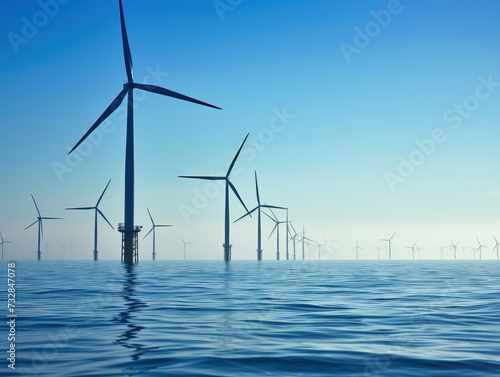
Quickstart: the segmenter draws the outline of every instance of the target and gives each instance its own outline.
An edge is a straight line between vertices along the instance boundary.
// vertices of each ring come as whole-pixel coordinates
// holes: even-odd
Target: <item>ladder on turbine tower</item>
[[[132,246],[133,258],[133,262],[136,263],[138,262],[138,234],[141,230],[143,226],[135,226],[133,232],[133,241]],[[122,233],[121,260],[122,264],[124,262],[125,246],[125,242],[126,234],[125,227],[124,223],[119,223],[118,226],[118,231]]]

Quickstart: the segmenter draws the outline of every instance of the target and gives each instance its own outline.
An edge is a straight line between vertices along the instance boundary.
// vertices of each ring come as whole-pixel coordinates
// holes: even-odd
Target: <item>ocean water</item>
[[[110,261],[21,261],[16,261],[16,371],[7,368],[8,361],[2,358],[0,375],[53,376],[305,376],[406,376],[425,377],[500,376],[500,263],[493,261],[237,261],[142,261],[133,267]],[[0,263],[0,278],[7,292],[7,260]],[[8,350],[6,321],[1,321],[3,352]],[[7,312],[7,296],[5,292],[5,316]]]

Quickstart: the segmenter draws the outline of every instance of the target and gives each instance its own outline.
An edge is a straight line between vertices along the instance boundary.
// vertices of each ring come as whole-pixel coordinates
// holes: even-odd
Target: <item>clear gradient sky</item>
[[[157,223],[175,226],[157,231],[157,259],[182,259],[182,238],[193,243],[188,250],[189,258],[222,260],[224,191],[203,181],[178,179],[177,175],[209,175],[225,170],[248,131],[250,136],[231,179],[249,208],[256,206],[253,171],[258,170],[261,201],[290,208],[290,217],[298,231],[304,223],[308,237],[327,244],[324,258],[351,258],[357,238],[364,249],[363,258],[376,258],[375,245],[383,246],[380,240],[397,231],[395,258],[410,258],[409,247],[418,239],[425,259],[439,257],[439,244],[448,245],[450,238],[475,247],[477,237],[488,247],[482,258],[492,258],[493,234],[500,238],[499,218],[500,188],[500,29],[498,1],[355,1],[171,0],[124,0],[124,10],[136,81],[154,83],[224,108],[220,111],[135,90],[136,224],[144,226],[143,235],[151,228],[146,208],[150,209]],[[5,246],[6,258],[36,258],[36,227],[22,230],[37,218],[30,194],[34,194],[43,216],[65,217],[63,221],[48,221],[43,224],[50,259],[62,258],[62,245],[72,243],[73,259],[92,259],[93,242],[93,213],[64,211],[65,207],[93,206],[110,177],[112,181],[100,207],[114,226],[123,220],[125,136],[124,105],[96,133],[93,144],[80,147],[71,160],[65,155],[120,91],[126,79],[120,33],[118,1],[3,1],[0,5],[1,59],[0,232],[13,243]],[[233,259],[256,259],[256,217],[232,225]],[[120,258],[120,234],[100,221],[100,259]],[[275,259],[275,236],[263,242],[264,259]],[[151,239],[140,241],[140,259],[151,259]],[[231,216],[233,220],[245,213],[238,201],[231,197]],[[262,221],[265,240],[273,225],[268,219]]]

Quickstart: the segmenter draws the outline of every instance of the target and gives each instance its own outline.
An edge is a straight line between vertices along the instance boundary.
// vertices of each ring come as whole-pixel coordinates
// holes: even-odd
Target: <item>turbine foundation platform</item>
[[[124,223],[118,223],[118,231],[122,233],[122,241],[121,262],[126,263],[138,263],[138,234],[141,230],[143,226],[134,226],[134,229],[130,231],[126,231]]]
[[[257,260],[261,261],[262,259],[262,251],[264,250],[257,250]]]
[[[232,244],[229,244],[227,247],[226,244],[223,244],[224,252],[224,261],[230,261],[231,259],[231,250]]]

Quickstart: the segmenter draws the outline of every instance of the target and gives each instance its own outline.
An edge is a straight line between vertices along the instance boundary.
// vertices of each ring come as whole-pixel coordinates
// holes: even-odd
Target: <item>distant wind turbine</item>
[[[482,245],[477,237],[476,238],[476,239],[478,243],[478,248],[480,259],[482,259],[482,249],[483,247],[487,247],[489,246]]]
[[[191,244],[193,243],[191,242],[185,242],[182,237],[180,237],[183,243],[184,249],[184,260],[186,260],[186,245]]]
[[[4,239],[1,233],[0,232],[0,237],[1,253],[1,257],[3,261],[4,257],[4,244],[7,243],[12,243],[14,242],[4,240]]]
[[[381,241],[383,241],[388,242],[389,256],[389,260],[393,259],[392,258],[391,249],[391,245],[395,245],[394,244],[392,241],[393,238],[396,233],[396,232],[388,239],[381,239]]]
[[[419,249],[416,245],[417,245],[417,241],[418,242],[417,240],[411,247],[407,247],[405,248],[411,249],[412,253],[413,261],[415,258],[415,248],[417,247]]]
[[[276,257],[277,255],[277,260],[280,260],[279,243],[279,225],[281,224],[288,223],[285,221],[279,221],[275,214],[274,213],[271,208],[269,208],[273,216],[274,217],[269,216],[268,214],[264,212],[264,214],[268,217],[274,222],[275,222],[275,225],[272,230],[268,238],[269,239],[272,235],[274,232],[274,230],[276,230],[277,236],[277,250]]]
[[[62,254],[63,260],[65,259],[65,255],[66,247],[64,244],[59,244],[59,245],[62,249],[63,250]]]
[[[498,261],[499,257],[499,243],[495,237],[494,235],[493,237],[495,241],[495,245],[492,250],[494,252],[496,248],[497,258]]]
[[[257,232],[257,260],[262,260],[262,256],[261,237],[261,208],[267,208],[272,209],[270,208],[281,209],[286,209],[285,207],[281,207],[264,204],[261,204],[260,199],[258,185],[257,174],[255,170],[256,197],[257,195],[257,206],[233,222],[237,222],[247,216],[251,216],[251,214],[256,210],[258,215]]]
[[[301,237],[300,242],[302,242],[302,259],[305,260],[305,244],[307,240],[308,246],[310,246],[310,244],[308,243],[314,241],[310,239],[305,236],[305,227],[303,224],[303,232],[302,232],[298,234],[302,236]]]
[[[290,239],[293,243],[293,259],[296,260],[296,238],[298,234],[297,233],[294,228],[292,223],[290,223],[290,225],[293,231],[294,231],[294,235],[292,237],[289,229]]]
[[[123,233],[122,252],[122,260],[126,263],[131,263],[138,260],[137,234],[141,228],[134,226],[134,115],[133,117],[134,109],[133,90],[138,89],[147,91],[209,107],[220,109],[220,108],[198,100],[155,85],[136,83],[133,78],[133,71],[131,54],[126,29],[122,4],[122,0],[118,2],[119,4],[122,40],[127,80],[124,84],[122,90],[87,132],[74,147],[70,150],[69,154],[75,150],[96,128],[118,108],[128,94],[127,109],[126,155],[125,170],[125,216],[124,227],[118,229]]]
[[[386,248],[384,247],[386,246],[379,247],[378,248],[375,244],[374,246],[377,250],[377,259],[380,260],[380,251]]]
[[[38,215],[37,220],[24,229],[26,230],[35,224],[38,223],[38,242],[37,259],[40,260],[41,258],[41,252],[40,248],[41,238],[43,238],[43,229],[42,220],[57,219],[62,219],[64,218],[46,217],[42,217],[39,210],[33,195],[31,195],[33,201],[37,211]]]
[[[450,239],[451,245],[447,246],[453,248],[454,252],[454,258],[456,261],[457,257],[456,259],[457,253],[457,247],[460,242],[459,240],[456,244]]]
[[[230,174],[241,151],[249,135],[249,132],[245,138],[233,160],[232,161],[226,174],[226,176],[178,176],[181,178],[185,178],[207,180],[225,180],[225,237],[223,246],[224,250],[224,261],[231,261],[231,249],[232,245],[230,243],[230,227],[229,204],[229,189],[231,189],[239,200],[247,212],[249,212],[246,206],[234,186],[230,181]]]
[[[41,241],[43,242],[41,243],[45,245],[46,253],[46,259],[48,259],[48,249],[49,243]]]
[[[172,225],[159,225],[155,224],[150,212],[148,208],[147,209],[148,213],[152,223],[152,227],[150,231],[143,237],[143,239],[147,237],[152,231],[153,233],[153,245],[152,260],[155,260],[156,256],[155,247],[155,229],[158,227],[172,227]]]
[[[98,207],[102,198],[108,187],[111,181],[111,178],[105,187],[96,204],[94,207],[82,207],[66,208],[66,210],[94,210],[94,249],[93,254],[94,260],[98,260],[98,215],[99,213],[106,222],[107,222],[110,227],[114,230],[113,226],[111,224],[100,210]]]
[[[359,250],[365,250],[359,246],[358,239],[356,242],[356,247],[355,247],[351,250],[356,250],[356,260],[359,260]]]
[[[319,260],[321,260],[321,247],[327,245],[325,244],[319,244],[317,245]]]

